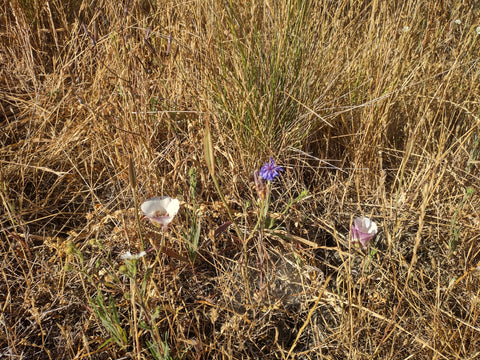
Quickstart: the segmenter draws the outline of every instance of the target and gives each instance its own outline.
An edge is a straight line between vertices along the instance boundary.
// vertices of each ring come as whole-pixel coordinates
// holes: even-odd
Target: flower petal
[[[172,217],[173,217],[178,213],[180,205],[180,203],[178,199],[171,199],[171,200],[167,207],[167,214]]]
[[[145,216],[154,217],[156,212],[166,212],[166,208],[170,202],[172,198],[165,196],[161,197],[157,197],[151,198],[146,201],[141,205],[141,209]]]

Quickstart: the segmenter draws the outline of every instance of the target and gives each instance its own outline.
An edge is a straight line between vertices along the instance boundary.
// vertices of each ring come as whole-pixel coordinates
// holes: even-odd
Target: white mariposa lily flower
[[[351,229],[351,241],[355,243],[361,243],[362,248],[366,248],[370,240],[374,238],[378,231],[377,224],[368,218],[366,217],[358,217],[353,220],[353,223]]]
[[[145,253],[147,252],[143,251],[138,254],[131,254],[130,251],[125,252],[127,253],[120,255],[121,259],[126,260],[135,260],[139,259],[144,256],[147,254]]]
[[[161,197],[155,197],[150,199],[146,201],[141,205],[141,209],[144,215],[148,218],[153,222],[162,226],[165,231],[168,227],[168,226],[178,212],[180,205],[179,199],[173,199],[168,196],[163,196]]]

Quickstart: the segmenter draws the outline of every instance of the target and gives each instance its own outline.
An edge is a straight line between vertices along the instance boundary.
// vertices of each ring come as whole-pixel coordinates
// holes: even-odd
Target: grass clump
[[[2,256],[0,357],[48,359],[212,359],[260,358],[385,359],[458,359],[478,357],[478,335],[479,193],[478,144],[479,135],[478,6],[456,0],[447,5],[426,1],[383,2],[245,1],[132,1],[119,4],[104,0],[93,3],[77,0],[63,3],[12,1],[0,5],[0,86],[0,238]],[[139,212],[142,201],[162,195],[180,199],[180,210],[167,230],[156,226]],[[378,224],[378,233],[364,250],[349,242],[350,227],[356,217],[368,217]],[[270,182],[258,180],[260,167],[271,158],[284,170]]]

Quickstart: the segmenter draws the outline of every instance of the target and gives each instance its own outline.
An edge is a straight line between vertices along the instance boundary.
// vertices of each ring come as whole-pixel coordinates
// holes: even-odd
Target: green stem
[[[270,184],[269,182],[267,186],[266,197],[264,201],[262,201],[260,213],[255,226],[253,230],[250,235],[246,241],[247,242],[252,238],[257,229],[261,228],[260,229],[259,231],[263,234],[266,216],[268,212],[270,196]]]
[[[145,249],[143,237],[140,224],[140,220],[138,214],[138,202],[136,194],[136,176],[133,161],[131,157],[129,160],[129,178],[132,192],[134,201],[135,213],[136,222],[139,230],[139,235],[141,242],[141,251],[144,251]]]

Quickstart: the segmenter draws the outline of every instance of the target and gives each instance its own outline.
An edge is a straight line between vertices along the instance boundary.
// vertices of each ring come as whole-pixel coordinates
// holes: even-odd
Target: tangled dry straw
[[[455,1],[206,1],[32,1],[12,0],[0,4],[0,226],[1,230],[0,331],[0,357],[15,359],[134,359],[163,358],[204,359],[474,359],[480,355],[480,296],[476,268],[480,260],[479,173],[480,125],[479,6],[475,2]],[[254,231],[259,212],[253,174],[271,155],[285,170],[273,183],[268,220],[263,231]],[[181,199],[180,211],[165,233],[138,216],[138,202],[163,194]],[[347,238],[353,217],[368,216],[378,224],[379,232],[368,250],[352,247]],[[204,157],[203,133],[206,124],[211,129],[216,177],[239,231],[225,225],[230,218],[209,173]],[[120,256],[126,252],[139,253],[144,239],[146,248],[163,246],[161,251],[151,251],[138,261],[134,276]],[[238,233],[252,239],[246,245]]]

